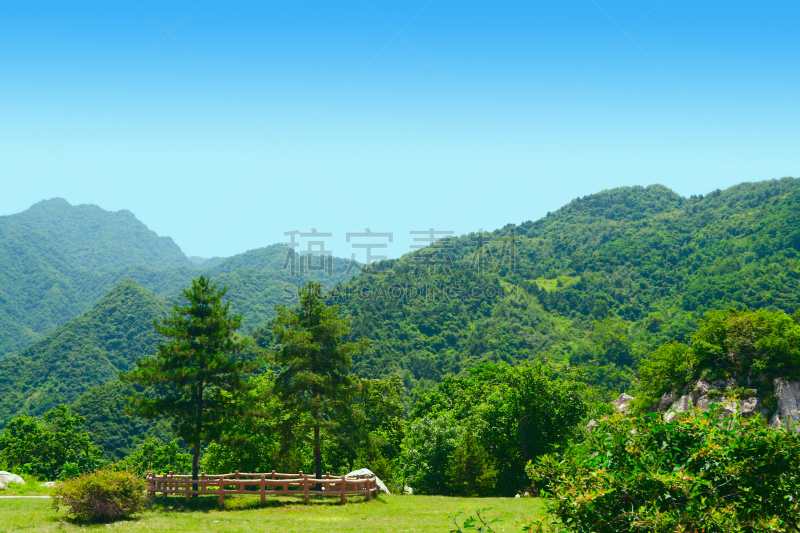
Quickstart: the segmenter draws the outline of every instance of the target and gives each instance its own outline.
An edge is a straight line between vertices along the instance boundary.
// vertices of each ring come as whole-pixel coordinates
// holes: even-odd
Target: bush
[[[546,456],[527,467],[536,487],[550,496],[550,511],[561,523],[564,531],[605,533],[626,531],[657,532],[686,531],[727,532],[796,531],[800,523],[800,437],[786,430],[771,430],[757,419],[724,418],[718,405],[708,412],[694,412],[668,424],[656,413],[637,418],[615,417],[603,419],[581,444],[572,447],[563,454]]]
[[[112,470],[124,470],[144,478],[148,471],[157,474],[165,474],[172,470],[175,474],[187,474],[191,472],[192,456],[186,453],[181,452],[178,442],[174,440],[166,444],[161,444],[157,439],[148,439],[139,445],[134,452],[111,466]]]
[[[65,505],[69,509],[67,514],[80,521],[89,522],[106,522],[129,516],[141,510],[144,497],[145,485],[144,481],[128,472],[103,470],[64,482],[56,488],[53,494],[53,506],[57,511],[60,505]]]

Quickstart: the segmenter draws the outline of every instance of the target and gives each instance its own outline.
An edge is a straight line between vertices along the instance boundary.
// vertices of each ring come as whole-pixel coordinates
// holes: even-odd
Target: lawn
[[[452,522],[449,517],[459,511],[463,512],[460,520],[480,508],[493,507],[487,514],[491,517],[500,517],[505,520],[494,525],[496,531],[516,532],[520,530],[518,523],[540,516],[543,512],[542,501],[534,498],[461,498],[430,496],[406,496],[383,495],[371,502],[355,500],[343,506],[331,499],[313,499],[311,505],[305,505],[301,498],[275,498],[267,501],[267,507],[259,508],[259,498],[248,496],[227,496],[225,510],[217,509],[217,497],[202,497],[185,505],[182,498],[159,499],[136,518],[107,525],[88,526],[95,530],[179,532],[233,532],[258,531],[283,532],[429,532],[446,533],[452,529]],[[0,533],[15,531],[58,531],[83,529],[87,526],[65,520],[64,511],[53,511],[50,499],[0,499]]]

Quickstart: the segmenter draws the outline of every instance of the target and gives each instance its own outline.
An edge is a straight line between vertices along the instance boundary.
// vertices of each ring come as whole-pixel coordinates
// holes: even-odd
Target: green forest
[[[761,531],[776,516],[789,528],[798,526],[799,504],[753,510],[755,498],[706,490],[728,475],[712,441],[723,447],[743,474],[729,483],[757,495],[759,479],[779,478],[787,495],[800,485],[800,475],[755,462],[762,456],[797,456],[797,434],[767,429],[766,416],[742,419],[742,429],[712,429],[726,402],[757,395],[765,414],[778,408],[773,382],[800,379],[800,180],[783,178],[685,198],[660,185],[619,188],[576,199],[542,219],[443,240],[397,259],[376,262],[355,277],[345,273],[347,260],[335,259],[332,274],[292,276],[283,269],[287,248],[277,244],[229,258],[194,264],[168,239],[157,237],[128,213],[126,225],[104,224],[110,214],[90,206],[72,207],[62,201],[44,202],[19,215],[0,218],[2,256],[7,264],[0,279],[0,438],[0,465],[63,479],[102,467],[134,471],[266,471],[343,472],[367,466],[394,488],[412,487],[414,493],[459,496],[513,496],[529,490],[547,496],[560,523],[600,523],[603,514],[620,512],[610,490],[644,502],[663,497],[653,486],[674,475],[668,499],[625,520],[689,528],[707,518],[700,499],[718,511],[719,530]],[[654,408],[664,396],[696,394],[695,383],[729,380],[706,414],[669,420]],[[657,435],[676,449],[691,440],[694,456],[675,452],[659,462],[652,457],[654,439],[626,440],[631,431]],[[27,443],[68,441],[58,457],[43,451],[39,466],[22,460]],[[633,415],[624,418],[611,402],[624,392],[634,395]],[[636,451],[624,465],[609,458],[625,446]],[[190,422],[197,397],[204,402],[203,424]],[[706,485],[673,487],[691,472]],[[88,241],[77,237],[94,224],[106,228]],[[693,463],[698,453],[715,457],[704,470]],[[604,531],[627,530],[627,523],[609,521]],[[576,491],[595,495],[591,501],[575,501]],[[288,303],[286,293],[305,287]],[[654,479],[636,478],[642,468]]]

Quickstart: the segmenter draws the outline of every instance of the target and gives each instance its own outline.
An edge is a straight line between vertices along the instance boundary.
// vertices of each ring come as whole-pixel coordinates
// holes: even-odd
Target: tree
[[[135,369],[127,374],[121,374],[119,378],[144,386],[153,387],[157,394],[153,398],[137,394],[131,399],[135,413],[146,418],[166,417],[170,419],[174,433],[193,445],[192,476],[197,479],[201,442],[216,441],[222,430],[222,423],[229,417],[236,414],[240,405],[232,401],[233,394],[249,388],[245,376],[257,368],[259,361],[248,361],[235,357],[248,343],[235,333],[241,325],[241,315],[230,315],[230,304],[222,302],[227,289],[217,290],[216,284],[211,285],[208,278],[202,276],[192,282],[191,288],[181,291],[188,304],[182,307],[176,304],[170,317],[154,322],[155,330],[172,341],[159,345],[156,356],[139,360]]]
[[[323,427],[333,431],[337,422],[347,417],[351,410],[350,401],[353,389],[349,373],[352,365],[351,356],[359,351],[359,344],[343,342],[349,331],[347,320],[338,316],[338,305],[327,306],[323,299],[321,285],[310,281],[299,293],[300,305],[291,311],[284,306],[275,307],[278,315],[273,326],[273,333],[281,345],[276,355],[276,362],[283,367],[276,378],[275,390],[286,414],[292,413],[297,415],[285,417],[287,421],[300,420],[300,425],[294,424],[291,430],[302,426],[304,417],[311,416],[310,424],[313,434],[315,473],[318,480],[322,474],[322,465],[320,431]]]
[[[5,462],[8,467],[22,473],[34,474],[47,479],[59,479],[93,471],[101,466],[100,451],[92,442],[90,435],[81,429],[85,418],[73,414],[66,406],[62,405],[44,414],[44,424],[35,418],[23,415],[10,421],[0,436],[0,461]]]

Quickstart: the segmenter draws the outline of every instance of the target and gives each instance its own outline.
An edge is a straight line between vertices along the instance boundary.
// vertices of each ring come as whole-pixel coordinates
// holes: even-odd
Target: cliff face
[[[680,396],[672,392],[663,395],[653,410],[666,413],[664,419],[670,421],[694,408],[707,411],[714,404],[720,404],[727,416],[761,416],[768,420],[772,428],[787,427],[800,434],[800,381],[789,381],[782,379],[774,379],[773,384],[774,389],[771,394],[759,394],[759,390],[736,387],[735,379],[708,382],[700,380],[689,390],[684,390]]]

